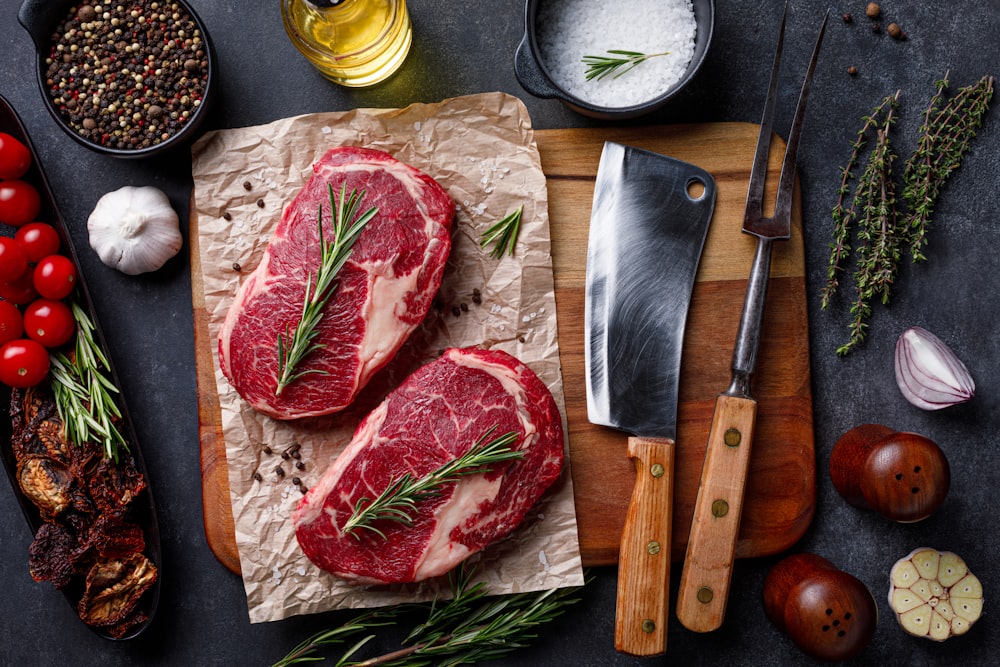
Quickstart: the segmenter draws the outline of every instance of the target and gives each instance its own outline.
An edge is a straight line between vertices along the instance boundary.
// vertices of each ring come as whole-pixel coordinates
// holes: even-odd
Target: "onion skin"
[[[894,359],[895,376],[899,389],[908,402],[922,409],[930,411],[941,409],[969,401],[975,395],[975,383],[966,366],[943,341],[930,332],[917,326],[905,330],[897,340]]]

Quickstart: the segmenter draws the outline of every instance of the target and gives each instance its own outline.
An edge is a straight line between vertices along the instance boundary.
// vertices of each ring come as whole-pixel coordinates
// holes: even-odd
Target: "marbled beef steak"
[[[356,583],[387,583],[419,581],[448,572],[467,557],[512,532],[543,493],[560,475],[564,455],[561,419],[553,397],[541,380],[525,365],[506,352],[450,348],[439,358],[414,372],[360,423],[350,444],[300,502],[292,516],[300,548],[311,561],[323,569]],[[363,529],[344,534],[340,530],[359,500],[374,498],[407,472],[418,479],[467,452],[494,426],[493,437],[512,431],[520,435],[514,447],[524,452],[524,458],[492,465],[488,473],[467,475],[442,487],[439,495],[419,500],[413,526],[382,519],[374,524],[385,536]]]
[[[426,314],[439,286],[451,245],[450,234],[455,204],[434,179],[381,151],[352,147],[333,148],[313,165],[314,174],[285,209],[261,261],[237,292],[218,337],[220,367],[234,388],[254,409],[278,419],[291,419],[332,413],[346,408],[375,372],[388,363]],[[329,240],[331,231],[329,185],[338,196],[345,182],[348,195],[353,190],[364,193],[358,212],[374,207],[379,210],[357,240],[348,261],[339,274],[338,287],[324,311],[316,342],[324,347],[307,356],[299,367],[324,371],[295,380],[276,397],[278,359],[277,334],[294,329],[300,317],[307,283],[316,272],[321,254],[317,224],[318,211],[322,209],[324,236]]]

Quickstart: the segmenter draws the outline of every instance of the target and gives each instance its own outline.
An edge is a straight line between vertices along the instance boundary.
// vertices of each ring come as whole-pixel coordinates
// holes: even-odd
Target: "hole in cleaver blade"
[[[715,203],[716,189],[713,177],[701,168],[667,156],[606,141],[597,173],[588,244],[585,312],[587,404],[589,421],[646,437],[675,438],[679,374],[685,325],[695,278]]]

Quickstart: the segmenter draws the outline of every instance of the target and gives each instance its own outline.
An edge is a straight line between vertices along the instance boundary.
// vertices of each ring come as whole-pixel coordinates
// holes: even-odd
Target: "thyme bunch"
[[[498,428],[494,426],[485,432],[467,452],[416,480],[409,472],[395,480],[374,500],[360,498],[342,528],[343,533],[352,534],[360,540],[359,529],[366,529],[385,539],[385,534],[372,524],[378,520],[396,521],[406,526],[412,526],[413,517],[417,512],[416,503],[422,499],[437,495],[444,484],[456,481],[462,476],[488,472],[492,464],[523,458],[524,452],[510,449],[517,439],[516,432],[509,432],[488,442],[485,440]]]
[[[668,55],[670,51],[664,52],[647,54],[635,51],[618,49],[609,49],[606,55],[584,55],[582,61],[586,68],[585,77],[587,81],[594,80],[600,80],[613,74],[613,78],[618,78],[643,62],[651,58]]]
[[[986,75],[979,82],[961,89],[949,99],[944,96],[948,86],[947,72],[945,78],[935,84],[935,91],[924,113],[917,147],[905,163],[901,180],[896,178],[894,166],[898,157],[893,151],[891,137],[900,95],[899,91],[883,99],[870,115],[863,118],[863,125],[852,145],[852,152],[842,172],[832,216],[834,224],[826,282],[820,293],[822,309],[827,309],[840,286],[840,280],[852,251],[856,267],[853,275],[855,295],[850,310],[849,339],[835,351],[842,357],[861,344],[867,335],[874,299],[888,306],[905,251],[914,263],[925,260],[926,237],[934,207],[948,177],[960,164],[983,120],[993,94],[994,78]],[[847,204],[852,191],[850,182],[873,133],[875,138],[867,158],[866,166],[853,189],[853,199]],[[902,181],[902,196],[897,200],[897,179]],[[852,234],[856,241],[851,248]]]
[[[287,323],[284,334],[279,333],[277,338],[278,376],[275,395],[280,396],[284,388],[296,380],[308,374],[326,372],[318,369],[297,369],[306,356],[323,347],[314,340],[319,333],[317,327],[323,316],[323,311],[338,284],[336,279],[351,253],[354,244],[367,224],[379,211],[374,206],[358,216],[357,211],[366,192],[353,190],[348,196],[345,182],[341,189],[339,202],[335,196],[332,184],[328,184],[328,189],[334,238],[330,241],[324,240],[323,223],[323,207],[319,206],[317,222],[321,249],[320,265],[314,283],[312,274],[308,275],[301,316],[292,333]]]
[[[460,566],[449,575],[452,599],[445,602],[436,599],[430,604],[406,605],[360,615],[340,628],[319,633],[305,640],[272,667],[286,667],[304,662],[323,660],[316,653],[321,646],[342,643],[349,638],[382,626],[392,625],[400,612],[418,609],[427,612],[426,621],[412,630],[403,641],[404,647],[392,652],[360,661],[353,660],[361,648],[376,636],[370,633],[352,645],[336,663],[336,667],[414,667],[423,665],[454,666],[501,658],[537,639],[537,628],[561,615],[568,606],[578,601],[579,588],[552,589],[530,593],[520,593],[489,599],[484,583],[472,584],[472,573]]]
[[[50,352],[50,378],[58,414],[63,423],[67,440],[78,445],[87,442],[99,443],[103,448],[105,456],[117,462],[120,447],[128,450],[127,442],[115,424],[123,417],[113,396],[120,392],[108,376],[110,365],[104,352],[94,336],[95,326],[87,314],[74,300],[70,305],[76,325],[76,338],[72,355],[68,356],[60,351]]]
[[[923,250],[927,243],[926,235],[937,200],[949,176],[960,164],[984,118],[994,91],[994,77],[985,75],[976,83],[959,89],[951,99],[944,99],[944,93],[948,86],[948,72],[945,77],[936,83],[936,90],[924,115],[918,147],[905,165],[903,176],[903,197],[910,210],[907,221],[910,238],[910,253],[914,262],[926,260]]]

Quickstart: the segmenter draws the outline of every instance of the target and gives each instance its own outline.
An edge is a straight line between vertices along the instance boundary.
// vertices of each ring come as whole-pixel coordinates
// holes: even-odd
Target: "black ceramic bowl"
[[[614,107],[600,106],[579,98],[555,83],[539,47],[537,18],[540,8],[547,0],[527,0],[525,14],[525,33],[515,55],[514,66],[515,74],[523,88],[536,97],[558,99],[576,112],[590,117],[607,120],[621,120],[638,117],[662,107],[691,81],[702,64],[711,42],[714,25],[714,0],[692,0],[697,29],[694,52],[685,72],[670,88],[646,102],[630,106]]]
[[[214,49],[204,24],[186,0],[173,0],[188,13],[200,31],[207,71],[198,70],[198,76],[204,76],[200,104],[190,111],[190,115],[181,127],[169,130],[169,137],[150,145],[131,148],[112,146],[82,135],[79,129],[72,126],[70,120],[57,109],[49,92],[46,60],[51,52],[54,31],[80,0],[24,0],[18,12],[18,20],[31,36],[35,46],[37,61],[36,72],[38,85],[47,109],[57,125],[78,143],[98,153],[119,158],[144,158],[163,153],[179,146],[187,144],[196,137],[209,111],[210,103],[216,87],[217,69]]]

